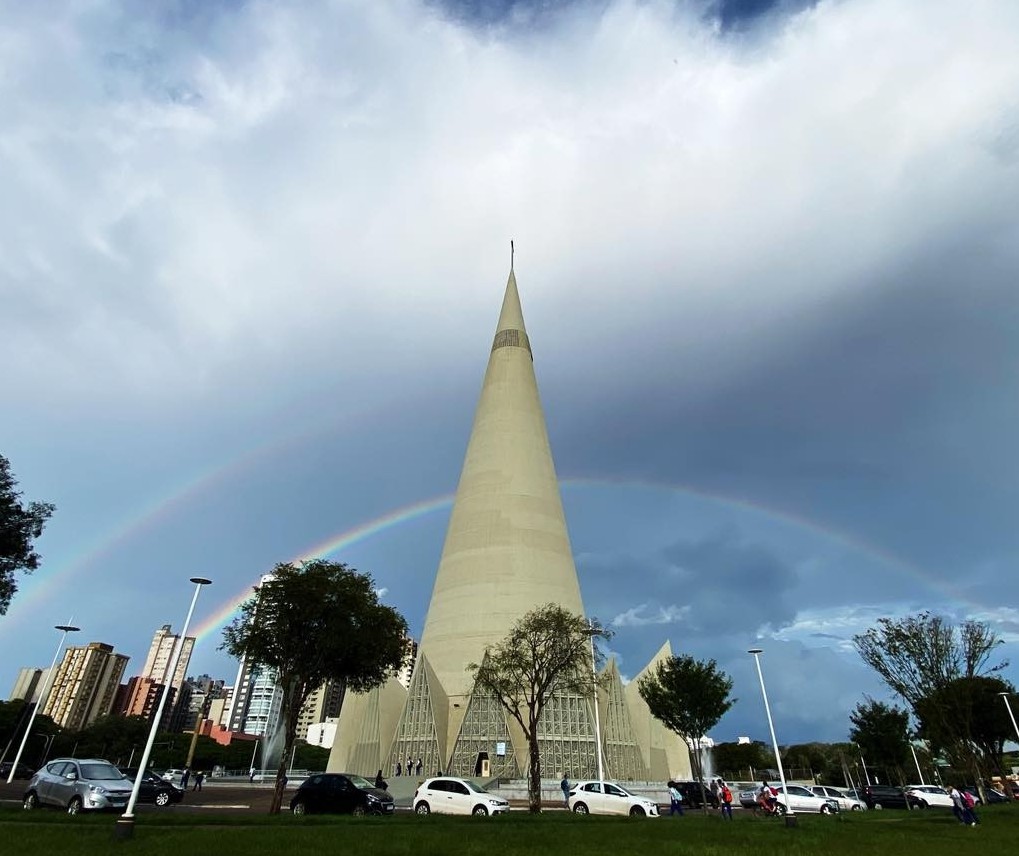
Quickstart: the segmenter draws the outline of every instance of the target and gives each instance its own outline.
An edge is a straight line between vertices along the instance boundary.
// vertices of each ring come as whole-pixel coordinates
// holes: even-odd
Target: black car
[[[348,813],[356,815],[391,815],[394,811],[394,799],[387,791],[373,787],[373,783],[358,775],[345,773],[335,774],[321,774],[312,776],[302,783],[290,802],[290,807],[295,816],[307,813]]]
[[[717,809],[719,805],[718,798],[712,792],[709,785],[705,784],[702,792],[701,782],[693,781],[679,781],[674,783],[683,797],[682,804],[684,808],[699,808],[703,806],[706,798],[708,805]]]
[[[18,762],[14,777],[16,779],[31,779],[35,771],[22,762]],[[6,780],[10,774],[11,770],[13,766],[13,762],[4,762],[0,764],[0,779]]]
[[[904,809],[908,808],[906,794],[902,789],[891,786],[875,784],[864,786],[862,797],[868,809],[883,808],[900,808]]]
[[[183,798],[185,791],[173,783],[162,778],[149,769],[142,778],[139,790],[138,802],[151,803],[160,807],[180,802]],[[133,782],[138,772],[137,768],[121,768],[121,772]]]

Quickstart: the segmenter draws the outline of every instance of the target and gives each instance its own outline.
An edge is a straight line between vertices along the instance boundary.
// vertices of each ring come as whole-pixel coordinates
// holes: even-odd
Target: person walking
[[[397,760],[395,767],[395,776],[400,778],[401,774],[401,762]]]
[[[374,787],[381,790],[387,790],[387,782],[383,778],[382,771],[383,770],[379,769],[374,783]]]
[[[976,801],[973,795],[963,787],[960,791],[960,796],[963,807],[964,822],[968,823],[971,826],[976,826],[979,822],[975,809]]]
[[[193,791],[201,791],[205,775],[203,771],[199,770],[195,776],[194,782]]]
[[[253,784],[255,778],[256,772],[256,768],[252,765],[249,772],[249,783]]]
[[[190,780],[190,772],[189,768],[185,767],[181,779],[181,783],[180,785],[181,789],[186,791],[188,784]]]
[[[423,765],[422,760],[419,756],[416,763],[416,775],[420,776],[422,772]]]
[[[732,809],[733,795],[731,790],[723,779],[720,783],[720,789],[719,793],[720,799],[720,806],[723,819],[733,820]]]
[[[948,792],[952,802],[952,808],[953,814],[960,823],[967,823],[965,807],[960,790],[953,785]]]
[[[568,778],[568,774],[564,773],[560,785],[563,795],[565,808],[569,810],[569,798],[570,784]]]
[[[684,813],[682,803],[683,798],[682,793],[679,789],[677,782],[670,780],[667,784],[670,795],[670,816],[677,813],[682,817]]]

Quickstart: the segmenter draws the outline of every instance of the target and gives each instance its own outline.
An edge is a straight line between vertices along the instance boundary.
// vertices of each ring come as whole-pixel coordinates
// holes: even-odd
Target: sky
[[[762,666],[780,743],[846,740],[850,710],[866,696],[888,698],[852,648],[852,634],[918,610],[986,622],[1003,639],[1004,677],[1019,683],[1019,482],[1014,440],[1019,434],[1019,6],[1011,0],[824,0],[809,2],[674,0],[325,0],[321,2],[0,2],[0,445],[26,497],[58,506],[37,547],[44,560],[0,619],[0,694],[10,693],[19,667],[49,665],[63,621],[81,626],[76,642],[109,642],[139,670],[155,629],[184,622],[195,575],[208,577],[191,626],[199,636],[189,672],[233,680],[237,665],[218,648],[230,610],[275,563],[322,554],[371,573],[382,595],[420,634],[515,242],[515,267],[586,610],[614,629],[608,648],[627,678],[637,674],[667,639],[675,652],[713,659],[733,678],[737,703],[709,735],[718,741],[769,737],[750,647],[763,647]]]

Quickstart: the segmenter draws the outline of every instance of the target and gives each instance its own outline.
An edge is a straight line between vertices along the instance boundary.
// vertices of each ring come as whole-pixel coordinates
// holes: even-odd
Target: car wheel
[[[578,814],[585,815],[589,815],[589,810],[586,804],[582,802],[577,802],[573,808],[573,812]]]
[[[81,798],[76,796],[72,798],[68,805],[67,810],[68,814],[77,815],[82,809],[83,804]]]
[[[415,808],[415,812],[420,815],[426,815],[430,814],[430,805],[426,802],[422,801],[417,804]]]
[[[922,809],[925,809],[929,808],[929,803],[925,800],[920,799],[922,800],[919,801],[918,807]]]
[[[170,803],[170,794],[166,791],[158,791],[154,800],[155,806],[164,807]]]
[[[292,813],[295,815],[301,816],[306,814],[307,810],[306,804],[303,802],[296,802],[292,807]]]
[[[874,803],[873,808],[876,810],[882,810],[883,806],[879,803]]]
[[[782,803],[780,802],[776,804],[776,814],[780,816],[785,816],[787,812],[787,807]]]
[[[861,806],[855,804],[851,806],[851,811],[861,811]]]
[[[477,816],[487,816],[488,812],[487,808],[483,805],[476,805],[472,811],[472,815]]]
[[[362,805],[358,805],[353,808],[352,815],[360,817],[366,815],[366,808]]]
[[[820,813],[823,815],[828,815],[832,814],[832,810],[831,805],[825,804],[820,807]]]
[[[632,817],[644,817],[645,813],[643,809],[639,806],[632,806],[628,814]]]
[[[37,795],[33,792],[29,792],[24,798],[23,803],[23,808],[26,810],[32,810],[38,808],[39,804]]]

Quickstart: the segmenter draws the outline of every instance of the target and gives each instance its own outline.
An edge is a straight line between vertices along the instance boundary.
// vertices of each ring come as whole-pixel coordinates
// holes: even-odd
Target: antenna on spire
[[[514,242],[511,238],[511,271],[513,271],[514,259]]]

